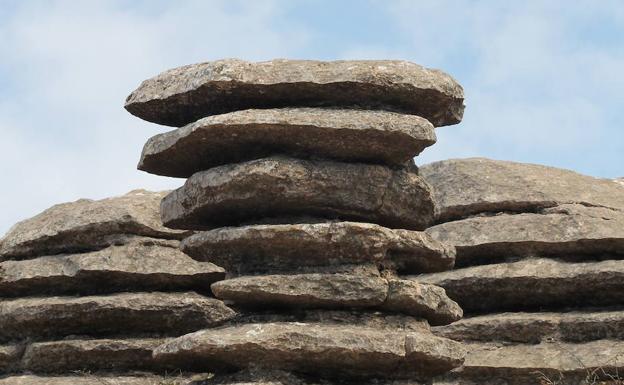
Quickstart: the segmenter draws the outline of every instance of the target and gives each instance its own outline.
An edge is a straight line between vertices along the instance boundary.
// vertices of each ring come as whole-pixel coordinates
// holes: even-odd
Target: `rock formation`
[[[469,350],[463,368],[450,376],[451,380],[466,383],[549,383],[590,384],[599,379],[612,379],[624,371],[624,323],[621,316],[624,296],[624,187],[612,181],[587,177],[570,171],[541,166],[483,159],[464,159],[438,162],[421,167],[421,174],[432,187],[437,203],[437,224],[425,230],[433,238],[454,245],[457,253],[455,270],[415,276],[419,281],[442,286],[465,310],[467,317],[455,324],[433,328],[436,334],[464,342]]]

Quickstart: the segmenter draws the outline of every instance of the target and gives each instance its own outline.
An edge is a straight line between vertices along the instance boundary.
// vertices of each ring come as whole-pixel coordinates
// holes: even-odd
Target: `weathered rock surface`
[[[223,267],[230,273],[244,274],[248,273],[287,270],[303,266],[321,266],[373,262],[391,262],[398,270],[408,272],[432,272],[448,270],[454,266],[455,249],[433,239],[425,233],[406,230],[393,230],[373,224],[352,222],[333,222],[328,223],[269,225],[257,225],[221,228],[192,235],[182,242],[182,250],[197,260],[212,262]]]
[[[207,327],[216,326],[234,317],[236,313],[218,300],[199,295],[192,292],[180,293],[153,293],[126,293],[103,296],[72,297],[23,298],[0,302],[0,340],[14,340],[26,338],[38,338],[85,334],[90,335],[129,335],[153,332],[171,334],[181,334]]]
[[[425,333],[409,333],[348,326],[294,323],[274,323],[270,324],[249,324],[236,327],[200,331],[174,339],[158,347],[154,352],[156,358],[165,362],[174,362],[177,367],[191,367],[214,370],[244,368],[253,363],[257,366],[330,376],[365,376],[369,375],[418,376],[428,376],[445,372],[462,364],[464,352],[460,344]]]
[[[301,108],[285,108],[262,110],[245,110],[205,118],[170,132],[160,134],[150,138],[144,146],[138,168],[154,174],[176,177],[189,177],[193,174],[220,165],[241,162],[279,154],[302,158],[312,157],[333,159],[350,162],[379,163],[394,165],[403,165],[436,141],[434,126],[422,117],[383,111]]]
[[[90,294],[125,291],[170,290],[197,290],[208,291],[211,283],[224,278],[225,273],[222,268],[208,262],[197,262],[178,250],[179,241],[137,237],[124,244],[112,246],[96,251],[81,254],[45,256],[33,259],[17,261],[7,261],[0,263],[0,297],[12,297],[32,295]]]
[[[19,365],[19,361],[23,348],[17,345],[0,345],[0,373],[5,373],[15,369]]]
[[[125,108],[134,115],[151,122],[173,126],[182,126],[205,116],[252,108],[305,107],[332,106],[392,110],[423,116],[437,126],[460,123],[463,113],[463,89],[452,77],[438,70],[428,69],[407,61],[336,61],[326,62],[303,60],[286,60],[282,59],[255,63],[234,59],[226,59],[174,68],[144,82],[126,99]]]
[[[384,166],[323,161],[300,160],[286,157],[272,157],[243,163],[221,166],[194,174],[183,186],[164,197],[161,206],[161,215],[165,225],[173,228],[196,229],[205,229],[271,219],[292,221],[292,217],[307,216],[380,223],[380,225],[418,230],[427,226],[433,218],[434,209],[429,188],[418,176],[403,169],[393,170]]]
[[[70,373],[74,371],[86,371],[111,370],[119,372],[133,370],[148,370],[165,369],[158,366],[152,358],[152,350],[165,341],[161,339],[146,338],[144,339],[65,340],[33,343],[27,347],[21,362],[21,369],[35,373]]]
[[[112,374],[99,374],[97,375],[86,373],[72,375],[52,376],[22,375],[11,376],[4,378],[0,378],[0,385],[191,385],[188,379],[178,376],[164,376],[148,375],[144,374],[132,376],[120,376]]]
[[[432,186],[438,213],[438,221],[447,221],[481,213],[512,212],[530,212],[563,204],[581,204],[587,206],[599,206],[624,210],[624,189],[610,180],[595,178],[567,170],[539,165],[493,160],[482,158],[444,160],[420,167],[420,175]]]
[[[587,207],[580,205],[562,205],[542,210],[541,213],[509,214],[470,218],[441,224],[427,229],[426,233],[440,241],[455,246],[457,250],[456,264],[460,267],[483,263],[499,262],[507,257],[554,256],[566,259],[599,259],[624,255],[624,212],[600,207]]]
[[[460,341],[480,341],[487,342],[491,341],[529,343],[537,343],[549,341],[584,342],[603,339],[624,340],[624,311],[596,309],[592,311],[572,311],[560,313],[547,312],[529,313],[497,313],[465,318],[453,324],[434,328],[434,334]]]
[[[41,255],[89,251],[106,247],[112,244],[122,243],[128,234],[159,238],[182,239],[187,233],[166,228],[161,223],[159,215],[159,203],[167,192],[151,192],[143,190],[134,190],[125,195],[96,201],[85,199],[53,206],[34,217],[18,223],[0,241],[0,261],[11,259],[23,259]]]
[[[572,306],[598,306],[621,305],[624,288],[624,260],[612,260],[584,263],[567,263],[549,259],[536,258],[514,262],[471,267],[445,272],[421,275],[414,278],[418,281],[443,287],[450,298],[458,302],[464,312],[495,311],[521,311],[545,308],[560,308]]]

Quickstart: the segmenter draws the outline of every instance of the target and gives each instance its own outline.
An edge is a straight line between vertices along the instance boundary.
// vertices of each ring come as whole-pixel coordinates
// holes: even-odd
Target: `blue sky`
[[[0,235],[17,221],[31,216],[53,204],[82,197],[97,198],[121,194],[135,188],[162,189],[179,187],[183,180],[153,176],[137,171],[135,166],[146,138],[168,129],[141,121],[122,110],[124,98],[143,80],[173,66],[227,57],[262,60],[278,57],[312,59],[403,59],[444,70],[459,80],[466,90],[466,112],[462,124],[438,129],[438,143],[416,159],[419,164],[446,158],[478,156],[558,166],[601,177],[624,176],[624,0],[558,1],[383,0],[377,1],[358,0],[136,1],[0,1]]]

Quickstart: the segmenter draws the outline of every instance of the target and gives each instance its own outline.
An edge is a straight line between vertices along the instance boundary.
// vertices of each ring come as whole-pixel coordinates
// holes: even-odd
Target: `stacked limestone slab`
[[[57,205],[14,226],[0,242],[0,384],[23,385],[50,384],[157,384],[167,380],[163,376],[134,374],[143,371],[161,373],[173,369],[153,359],[152,351],[168,339],[199,329],[221,325],[237,314],[221,301],[211,297],[210,284],[226,276],[223,269],[211,263],[194,261],[179,250],[179,242],[189,233],[165,228],[159,219],[159,202],[165,194],[138,190],[122,196],[97,201],[83,200]]]
[[[421,174],[432,187],[437,204],[437,225],[427,228],[426,233],[436,239],[454,245],[457,251],[456,270],[417,276],[417,280],[444,287],[449,296],[462,306],[467,316],[455,324],[436,328],[436,334],[464,342],[469,350],[464,366],[451,380],[466,383],[538,383],[591,384],[599,378],[610,379],[624,372],[624,186],[612,180],[598,179],[551,167],[483,159],[462,159],[438,162],[421,167]]]
[[[458,123],[463,111],[463,89],[443,72],[400,61],[347,61],[331,62],[276,60],[257,64],[233,59],[174,68],[144,82],[127,98],[126,109],[136,116],[156,123],[183,127],[152,137],[144,148],[138,168],[159,175],[188,178],[184,186],[165,196],[161,205],[162,221],[169,228],[200,231],[182,241],[181,249],[197,261],[212,262],[226,268],[227,279],[211,284],[213,295],[239,310],[240,316],[223,327],[200,330],[163,343],[154,350],[155,360],[182,370],[236,373],[246,383],[314,383],[321,380],[411,379],[424,381],[462,365],[464,353],[461,344],[432,334],[428,325],[445,325],[462,318],[462,309],[438,286],[405,279],[402,275],[449,270],[454,264],[454,250],[422,232],[434,219],[434,206],[430,188],[419,175],[411,159],[435,141],[434,126]],[[265,381],[266,372],[284,372],[287,380]],[[219,375],[215,381],[231,381]]]

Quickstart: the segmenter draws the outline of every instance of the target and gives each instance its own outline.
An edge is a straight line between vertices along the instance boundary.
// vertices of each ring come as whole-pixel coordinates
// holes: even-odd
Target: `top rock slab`
[[[333,61],[329,62],[281,59],[257,63],[234,59],[216,61],[196,64],[171,69],[143,82],[126,100],[125,108],[134,115],[150,122],[178,127],[188,124],[206,116],[253,108],[306,107],[346,107],[387,110],[423,116],[437,127],[459,123],[463,115],[463,89],[452,77],[438,70],[430,69],[405,61]]]

